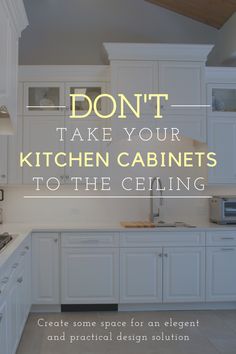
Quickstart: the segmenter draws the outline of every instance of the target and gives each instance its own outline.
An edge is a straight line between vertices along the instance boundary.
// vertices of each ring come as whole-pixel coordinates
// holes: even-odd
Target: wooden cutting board
[[[137,221],[129,222],[123,221],[125,222],[121,222],[121,225],[126,228],[154,228],[155,226],[154,224],[148,221],[144,222],[146,221]]]

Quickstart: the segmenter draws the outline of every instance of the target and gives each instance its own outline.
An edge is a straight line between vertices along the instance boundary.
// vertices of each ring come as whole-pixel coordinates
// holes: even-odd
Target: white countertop
[[[31,232],[35,232],[39,231],[46,232],[63,232],[68,231],[89,232],[109,232],[107,231],[116,232],[175,232],[194,232],[200,231],[204,232],[209,231],[232,231],[236,230],[236,225],[219,225],[210,223],[195,224],[196,228],[180,227],[172,227],[140,228],[123,228],[120,224],[116,223],[105,224],[107,223],[96,224],[68,223],[42,224],[29,224],[8,223],[0,225],[0,233],[7,232],[14,235],[17,235],[13,241],[9,243],[9,244],[4,250],[0,252],[0,266],[16,251],[19,246],[26,238]]]

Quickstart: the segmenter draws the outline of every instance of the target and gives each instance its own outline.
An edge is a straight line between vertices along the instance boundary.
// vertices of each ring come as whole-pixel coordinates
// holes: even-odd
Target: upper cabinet
[[[65,102],[64,99],[64,83],[48,82],[32,82],[30,83],[24,83],[24,113],[27,115],[64,115]]]
[[[207,101],[209,105],[207,119],[208,127],[207,132],[207,142],[209,147],[209,151],[214,151],[217,156],[217,166],[209,171],[209,178],[208,180],[210,184],[232,184],[236,183],[236,160],[235,156],[236,144],[236,72],[235,68],[222,68],[207,68],[206,74],[207,84]]]
[[[11,134],[17,126],[17,96],[18,64],[18,40],[23,30],[28,25],[27,19],[22,0],[15,1],[13,0],[2,0],[0,4],[0,45],[1,49],[0,54],[0,134]]]
[[[162,44],[139,44],[117,43],[105,43],[104,45],[111,63],[111,88],[113,94],[123,93],[134,104],[134,93],[144,94],[155,93],[166,94],[170,95],[168,101],[162,100],[161,105],[161,113],[164,118],[162,123],[166,126],[179,128],[183,134],[196,140],[206,141],[206,106],[205,83],[205,62],[212,46],[206,45],[184,45]],[[149,100],[144,99],[141,106],[141,114],[150,116],[149,124],[154,125],[155,123],[153,117],[156,112],[157,105],[155,99]],[[162,124],[159,120],[158,125]],[[183,129],[186,125],[187,129]]]

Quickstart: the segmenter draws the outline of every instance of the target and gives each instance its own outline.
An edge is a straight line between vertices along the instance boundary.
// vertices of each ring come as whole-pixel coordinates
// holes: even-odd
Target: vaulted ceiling
[[[222,27],[223,25],[231,16],[236,10],[236,0],[145,0],[170,10],[191,18],[209,25],[218,29]]]

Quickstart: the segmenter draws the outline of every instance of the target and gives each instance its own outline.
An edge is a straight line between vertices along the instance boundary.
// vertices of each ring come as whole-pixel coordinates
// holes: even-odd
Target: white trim
[[[110,67],[106,65],[31,65],[27,66],[21,65],[23,66],[19,66],[19,82],[51,82],[55,81],[68,82],[79,82],[77,81],[92,82],[96,81],[103,82],[110,82]]]
[[[201,61],[205,62],[209,54],[213,48],[213,45],[185,44],[165,44],[143,43],[105,43],[103,44],[108,55],[109,60],[170,60],[193,61]]]
[[[232,67],[206,67],[206,83],[234,83],[235,85],[236,79],[236,68]]]
[[[18,37],[22,36],[21,35],[21,32],[29,25],[28,20],[24,5],[22,0],[3,0],[3,2],[6,8],[17,33]]]

